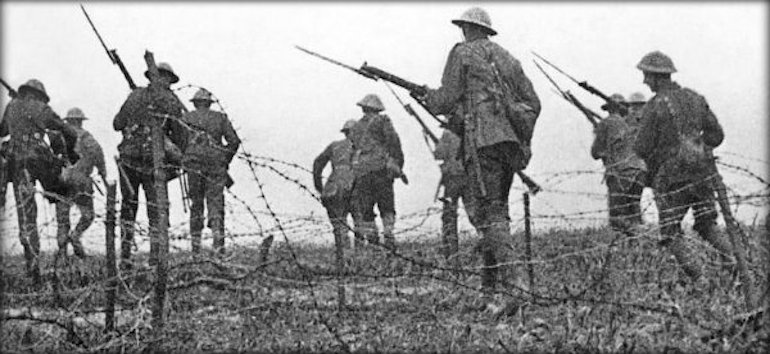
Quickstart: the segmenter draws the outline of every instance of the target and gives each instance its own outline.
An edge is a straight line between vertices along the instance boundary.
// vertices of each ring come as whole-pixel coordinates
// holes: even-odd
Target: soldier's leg
[[[190,225],[191,245],[193,253],[199,253],[201,245],[201,235],[204,224],[203,216],[204,208],[204,182],[203,177],[199,172],[190,170],[188,174],[188,197],[190,201]]]
[[[394,234],[396,217],[395,206],[394,184],[392,179],[387,176],[387,174],[382,174],[379,179],[376,188],[377,204],[383,225],[383,238],[385,247],[392,250],[396,249],[396,243]]]
[[[69,240],[70,224],[70,200],[63,200],[56,203],[55,204],[57,227],[57,245],[58,249],[55,258],[55,264],[58,265],[58,260],[67,256],[67,245]]]
[[[669,249],[676,259],[685,274],[693,280],[698,280],[702,274],[701,266],[685,242],[681,226],[681,221],[689,208],[689,202],[686,190],[683,185],[676,185],[672,186],[656,186],[656,203],[659,210],[659,218],[661,237],[662,235],[661,245]]]
[[[442,212],[442,252],[445,257],[449,257],[457,252],[459,247],[458,240],[457,212],[459,199],[460,198],[462,185],[453,176],[443,176],[444,196],[442,201],[443,205]]]
[[[138,207],[138,196],[141,179],[140,173],[132,169],[125,165],[121,165],[125,177],[120,179],[121,201],[120,221],[121,229],[121,268],[126,268],[130,267],[129,259],[131,258],[131,251],[134,240],[136,215]]]
[[[69,237],[71,243],[75,254],[82,259],[86,258],[86,254],[81,240],[82,239],[82,235],[92,224],[95,218],[94,211],[93,197],[90,193],[85,195],[82,195],[77,199],[76,204],[78,207],[81,215],[75,228],[72,232]]]
[[[39,248],[39,240],[37,234],[37,227],[36,223],[37,211],[36,203],[34,198],[35,194],[34,180],[32,180],[26,170],[21,169],[15,171],[14,182],[14,194],[17,206],[17,215],[19,223],[19,236],[20,242],[23,246],[27,272],[32,276],[34,282],[38,283],[40,279],[38,262]]]
[[[624,220],[626,205],[626,198],[618,180],[618,179],[623,177],[616,176],[607,176],[606,180],[608,191],[608,206],[610,227],[616,231],[624,231],[626,227]]]
[[[720,257],[723,262],[732,264],[734,262],[732,246],[717,228],[717,214],[713,189],[705,183],[699,183],[690,190],[691,202],[693,206],[694,222],[693,229],[698,233],[700,237],[706,241],[715,249],[720,253]]]
[[[225,241],[224,232],[224,191],[225,175],[223,174],[214,174],[210,175],[206,182],[205,192],[206,194],[206,206],[208,210],[208,227],[212,230],[213,240],[213,248],[220,253],[224,252]]]
[[[335,201],[325,204],[327,212],[329,218],[333,228],[333,233],[336,247],[340,247],[343,249],[349,248],[349,240],[347,235],[349,228],[347,224],[347,219],[348,209],[343,201]]]
[[[628,192],[629,204],[629,223],[636,225],[642,225],[643,223],[641,204],[641,201],[644,188],[644,173],[637,173],[630,188]]]
[[[374,199],[370,191],[372,187],[371,179],[372,175],[368,174],[357,179],[354,185],[352,193],[352,199],[356,238],[360,241],[362,246],[365,240],[376,242],[376,225],[374,222],[374,214],[373,207],[375,203]],[[356,247],[360,246],[357,242]]]

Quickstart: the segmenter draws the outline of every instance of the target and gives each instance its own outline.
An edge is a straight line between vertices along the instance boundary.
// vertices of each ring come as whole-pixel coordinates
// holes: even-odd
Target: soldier
[[[92,180],[90,176],[95,167],[106,185],[107,172],[102,148],[92,135],[82,127],[83,121],[88,119],[79,108],[73,108],[68,111],[64,120],[77,131],[78,136],[74,151],[79,157],[76,163],[65,168],[62,173],[63,181],[71,186],[66,196],[56,203],[57,233],[57,243],[59,249],[56,256],[57,260],[67,255],[67,244],[71,242],[75,255],[84,260],[86,255],[80,240],[81,236],[90,226],[94,219],[93,190]],[[81,215],[74,230],[70,230],[70,210],[72,203],[77,206]]]
[[[11,135],[8,148],[11,158],[11,175],[17,207],[20,241],[23,247],[26,261],[26,270],[36,284],[40,283],[40,278],[38,258],[40,247],[36,222],[37,216],[37,206],[35,200],[35,182],[39,180],[46,192],[46,198],[52,202],[58,199],[65,189],[59,178],[62,165],[44,139],[45,130],[60,131],[63,135],[67,148],[71,151],[74,147],[77,136],[75,129],[64,122],[48,105],[49,98],[42,83],[35,79],[31,79],[18,88],[19,96],[8,102],[0,128],[0,139],[5,135]]]
[[[328,145],[321,154],[316,157],[313,164],[313,179],[315,188],[321,195],[321,200],[326,209],[332,224],[336,245],[344,249],[349,247],[347,216],[353,211],[350,201],[354,178],[351,162],[353,154],[353,146],[349,137],[351,128],[356,125],[356,120],[347,120],[340,131],[345,135],[345,139],[335,141]],[[322,171],[331,160],[332,171],[325,184],[322,183]],[[362,245],[362,241],[356,237],[356,246]]]
[[[208,227],[212,230],[213,238],[213,249],[224,254],[224,187],[229,187],[232,183],[227,172],[229,164],[235,155],[241,142],[226,114],[209,109],[213,101],[210,91],[200,88],[190,101],[194,104],[195,110],[185,114],[183,120],[189,129],[183,161],[184,169],[189,175],[189,197],[191,201],[190,214],[190,228],[193,253],[199,253],[201,245],[201,232],[203,228],[204,196],[205,206],[208,211]],[[227,144],[222,143],[223,138]]]
[[[595,138],[591,148],[591,154],[594,159],[601,159],[605,167],[605,179],[608,190],[608,205],[610,221],[610,225],[613,229],[630,234],[631,228],[642,224],[640,203],[645,181],[646,166],[633,150],[633,146],[638,132],[638,114],[630,113],[622,117],[619,106],[626,103],[624,97],[619,94],[613,94],[610,98],[618,105],[604,104],[601,108],[608,112],[609,116],[599,122],[594,131]]]
[[[671,79],[671,74],[677,71],[671,59],[657,50],[644,56],[636,67],[644,73],[644,82],[656,94],[645,106],[642,114],[640,131],[634,149],[640,157],[644,159],[652,176],[652,185],[655,191],[663,239],[660,243],[673,253],[686,275],[696,281],[701,277],[701,265],[691,254],[684,241],[680,222],[691,207],[695,218],[694,230],[722,254],[724,258],[731,258],[731,248],[717,232],[715,220],[717,216],[711,178],[712,171],[708,150],[720,145],[724,138],[723,130],[704,97],[690,89],[682,87]]]
[[[373,94],[369,94],[356,104],[361,107],[364,115],[350,130],[349,134],[355,150],[353,160],[353,168],[355,179],[352,195],[354,210],[354,221],[358,234],[367,239],[370,244],[378,244],[379,240],[373,208],[376,203],[384,228],[383,233],[385,246],[391,250],[395,249],[395,238],[393,234],[395,222],[395,207],[393,183],[394,179],[399,177],[406,183],[406,178],[403,174],[404,156],[402,151],[399,137],[394,129],[388,116],[380,113],[385,109],[379,97]]]
[[[133,242],[139,187],[143,188],[147,202],[147,211],[152,238],[158,227],[158,202],[154,184],[152,152],[151,120],[163,115],[174,117],[181,117],[185,108],[170,89],[170,85],[180,80],[168,63],[160,63],[158,67],[159,77],[157,81],[158,90],[154,90],[149,87],[140,87],[132,91],[113,120],[113,129],[122,132],[123,139],[118,147],[120,157],[118,167],[121,177],[120,189],[122,197],[120,217],[121,227],[121,267],[128,269],[131,265],[127,262],[131,256],[131,247]],[[183,142],[183,131],[177,119],[164,119],[162,126],[167,138],[164,143],[166,164],[180,166],[182,154],[178,145]],[[156,243],[151,241],[151,255],[155,254]],[[156,260],[151,258],[149,263],[154,264]],[[145,71],[145,75],[149,80],[149,72]]]
[[[474,225],[482,237],[477,248],[483,253],[485,266],[482,276],[482,289],[488,294],[493,291],[499,274],[504,284],[511,284],[515,279],[508,210],[508,196],[515,172],[525,167],[531,155],[529,146],[535,122],[540,110],[540,103],[530,81],[524,73],[520,64],[509,52],[488,38],[498,33],[492,28],[489,15],[482,8],[471,8],[451,22],[461,28],[465,40],[455,45],[449,54],[439,89],[414,90],[411,96],[424,101],[433,114],[449,115],[448,128],[463,138],[462,159],[475,205]]]
[[[444,194],[441,199],[443,204],[442,215],[442,234],[443,252],[444,256],[448,258],[457,252],[459,247],[458,240],[457,211],[460,198],[462,198],[465,207],[470,219],[473,219],[473,203],[468,203],[467,190],[467,180],[462,162],[459,157],[459,153],[461,142],[461,138],[446,128],[440,138],[433,153],[435,159],[442,161],[440,168],[442,174],[440,184],[444,186]]]

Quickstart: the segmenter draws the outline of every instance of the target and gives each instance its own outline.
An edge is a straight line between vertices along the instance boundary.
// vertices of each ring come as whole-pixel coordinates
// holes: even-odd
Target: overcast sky
[[[362,116],[355,103],[369,92],[380,95],[401,138],[406,157],[405,171],[412,181],[407,187],[396,181],[397,211],[401,216],[430,208],[440,172],[414,120],[404,112],[382,83],[371,81],[294,49],[297,44],[357,67],[365,62],[417,82],[437,87],[449,49],[462,38],[460,30],[449,22],[471,6],[479,5],[487,10],[499,35],[492,38],[520,60],[544,105],[533,138],[533,158],[526,172],[543,184],[547,191],[533,199],[533,213],[549,215],[605,208],[601,162],[591,159],[589,151],[593,136],[590,125],[580,113],[553,93],[549,84],[532,63],[534,49],[579,79],[584,79],[609,94],[618,92],[626,96],[635,91],[651,96],[635,66],[644,54],[659,49],[671,57],[679,71],[672,78],[704,95],[726,131],[726,139],[717,152],[724,160],[763,173],[767,170],[767,5],[763,2],[731,3],[591,3],[585,2],[495,3],[327,3],[83,2],[110,49],[116,47],[137,84],[145,85],[143,50],[153,50],[157,62],[169,62],[182,80],[177,86],[192,84],[206,87],[221,99],[247,151],[308,166],[329,142],[342,138],[339,130],[344,121]],[[42,80],[51,98],[51,106],[62,116],[75,105],[91,118],[84,125],[101,142],[110,161],[108,169],[114,179],[117,175],[112,159],[121,136],[111,128],[112,119],[130,91],[117,67],[111,64],[75,2],[34,3],[2,1],[2,77],[15,87],[32,77]],[[278,212],[295,215],[325,214],[321,206],[294,186],[260,171],[267,184],[267,197]],[[235,194],[262,208],[248,169],[240,161],[230,168],[236,180]],[[737,173],[724,172],[728,185],[740,193],[755,193],[759,187]],[[602,103],[554,72],[554,76],[595,111]],[[178,203],[178,186],[171,183],[172,223],[182,223],[186,217]],[[312,187],[309,173],[286,169],[291,174]],[[195,89],[179,90],[180,97],[187,104]],[[520,199],[521,183],[516,180],[512,200]],[[557,175],[560,171],[594,171],[586,174]],[[397,89],[402,98],[409,98],[407,92]],[[436,123],[429,122],[438,135]],[[511,207],[519,213],[518,202]]]

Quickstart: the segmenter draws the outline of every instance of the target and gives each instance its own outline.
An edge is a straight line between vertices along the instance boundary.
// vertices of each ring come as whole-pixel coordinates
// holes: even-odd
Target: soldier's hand
[[[428,88],[427,85],[423,85],[418,88],[415,89],[410,91],[410,96],[414,98],[416,100],[421,102],[425,101],[428,92]]]
[[[410,184],[409,183],[408,177],[404,174],[401,174],[400,178],[402,182],[406,185]]]

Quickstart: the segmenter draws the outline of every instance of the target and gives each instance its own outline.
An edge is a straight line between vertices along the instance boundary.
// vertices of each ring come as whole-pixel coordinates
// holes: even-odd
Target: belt
[[[42,141],[43,137],[41,133],[37,132],[30,134],[25,134],[21,135],[20,139],[24,142],[28,142],[34,140]]]

